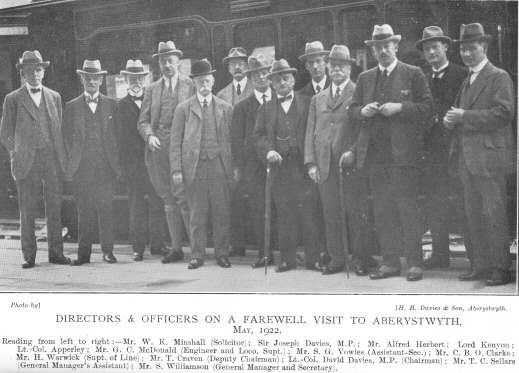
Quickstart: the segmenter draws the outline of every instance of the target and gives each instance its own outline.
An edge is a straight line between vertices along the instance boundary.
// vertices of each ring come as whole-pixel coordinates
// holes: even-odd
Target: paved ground
[[[513,294],[517,292],[515,284],[492,288],[484,287],[483,282],[459,282],[456,277],[470,266],[466,259],[459,257],[453,259],[451,268],[444,270],[426,271],[424,281],[412,283],[405,281],[404,277],[375,281],[352,274],[347,278],[345,273],[327,276],[300,268],[294,271],[278,274],[270,266],[266,277],[262,269],[251,270],[250,264],[254,262],[256,253],[252,250],[247,250],[247,257],[231,258],[233,265],[231,269],[222,269],[216,265],[209,248],[206,264],[197,270],[187,270],[187,262],[161,265],[160,257],[147,254],[143,262],[137,263],[132,261],[131,248],[127,245],[117,245],[115,251],[119,263],[112,265],[102,262],[99,245],[95,245],[91,259],[92,263],[78,267],[52,265],[47,262],[46,243],[39,243],[37,266],[29,270],[23,270],[18,240],[1,240],[0,241],[0,292],[11,291],[106,292],[156,292],[163,293],[236,292],[247,293],[252,292],[323,293],[399,293]],[[66,244],[65,251],[66,255],[72,258],[76,258],[76,244]],[[430,250],[430,245],[425,245],[424,250]],[[189,248],[185,248],[185,252],[189,254]]]

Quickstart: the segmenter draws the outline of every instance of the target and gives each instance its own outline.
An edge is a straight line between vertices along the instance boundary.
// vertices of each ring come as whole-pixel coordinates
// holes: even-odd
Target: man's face
[[[279,96],[285,96],[289,94],[293,89],[295,81],[294,76],[290,73],[285,73],[281,74],[277,74],[271,77],[273,87],[276,92]]]
[[[144,85],[145,77],[144,75],[126,75],[125,78],[130,90],[136,93],[139,93],[142,89]]]
[[[85,74],[81,74],[81,80],[85,91],[90,94],[92,95],[99,91],[99,89],[103,81],[103,75]]]
[[[335,85],[340,85],[350,77],[351,67],[349,63],[343,61],[331,59],[328,63],[328,67],[330,78]]]
[[[228,70],[231,75],[234,79],[238,81],[242,80],[245,76],[245,72],[247,67],[247,64],[245,60],[241,59],[230,59],[228,65]]]
[[[398,43],[391,41],[386,41],[386,42],[374,44],[372,48],[373,54],[378,63],[383,66],[386,67],[392,64],[396,58],[396,54],[398,50]]]
[[[44,69],[42,66],[38,65],[23,65],[22,68],[22,75],[26,82],[30,85],[35,87],[40,85],[42,82],[44,75]]]
[[[208,75],[198,76],[193,78],[193,79],[197,92],[204,97],[209,95],[212,91],[212,88],[214,84],[214,79],[213,75],[209,74]]]
[[[159,56],[159,65],[161,73],[166,77],[169,78],[173,77],[177,72],[178,71],[178,67],[180,60],[178,56],[176,55],[167,55],[165,56]]]
[[[249,74],[254,88],[255,89],[261,92],[263,92],[267,90],[270,84],[270,80],[267,78],[268,70],[269,69],[262,69],[264,70],[255,71]]]
[[[325,75],[326,71],[326,64],[324,56],[311,56],[306,59],[305,66],[314,81],[319,81],[323,79]]]
[[[444,42],[437,40],[429,41],[423,43],[422,48],[423,48],[424,56],[426,60],[430,65],[439,67],[443,65],[447,60],[447,56],[446,54],[448,50],[448,44]]]
[[[485,42],[476,41],[472,42],[462,43],[460,46],[460,55],[465,65],[469,67],[473,67],[477,65],[485,59],[486,55],[487,45]]]

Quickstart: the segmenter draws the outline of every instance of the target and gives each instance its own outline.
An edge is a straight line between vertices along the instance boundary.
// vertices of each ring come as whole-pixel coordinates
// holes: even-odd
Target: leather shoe
[[[112,254],[114,253],[106,253],[108,254],[103,254],[103,261],[104,261],[110,264],[116,263],[117,261],[116,257]]]
[[[71,261],[69,258],[62,255],[62,256],[55,257],[49,258],[49,263],[56,264],[70,265]]]
[[[362,264],[358,263],[355,263],[353,267],[353,269],[354,273],[358,276],[367,276],[368,274],[368,270],[366,266]]]
[[[136,261],[142,261],[143,259],[143,253],[134,252],[133,256],[133,260]]]
[[[509,271],[500,270],[498,269],[494,269],[491,274],[491,275],[486,281],[486,285],[489,286],[497,286],[506,284],[510,282],[511,282],[511,275]]]
[[[183,251],[177,250],[173,250],[175,251],[171,251],[162,258],[161,262],[165,264],[167,263],[171,263],[183,260],[184,259],[184,255]]]
[[[231,264],[228,258],[229,257],[223,256],[216,258],[216,262],[219,266],[223,268],[227,268],[231,267]]]
[[[204,262],[203,261],[202,259],[194,258],[192,259],[191,259],[188,265],[188,269],[196,269],[202,266]]]
[[[432,254],[428,259],[424,260],[423,265],[424,268],[427,269],[444,268],[448,268],[450,263],[449,262],[449,258],[448,256],[444,256]]]
[[[259,258],[258,259],[256,262],[252,264],[252,268],[264,268],[265,266],[265,258],[263,257]],[[274,260],[273,257],[269,257],[267,261],[267,265],[272,265],[274,264]]]
[[[407,281],[418,281],[423,279],[423,272],[421,268],[413,266],[414,267],[409,268],[409,270],[406,277]]]
[[[276,272],[282,273],[280,272],[285,272],[290,270],[295,269],[295,265],[290,265],[286,262],[283,262],[277,267]]]
[[[462,274],[458,277],[460,281],[473,281],[486,280],[489,276],[489,274],[487,270],[478,270],[480,271],[470,270],[472,271]]]
[[[319,262],[314,262],[316,263],[307,263],[305,266],[306,269],[315,271],[322,272],[324,266]]]
[[[79,258],[71,261],[71,265],[74,266],[79,266],[86,263],[90,263],[90,258]]]
[[[165,248],[150,248],[150,254],[153,255],[165,255],[167,253],[167,249]]]
[[[326,252],[321,252],[320,255],[320,260],[319,258],[321,268],[329,264],[331,260],[331,259],[330,255]]]
[[[245,250],[246,251],[244,246],[233,246],[229,252],[229,256],[231,257],[236,256],[245,256],[246,254]]]
[[[322,274],[325,275],[329,275],[337,273],[342,272],[344,268],[342,267],[335,267],[327,265],[322,269]]]
[[[26,261],[22,264],[22,268],[25,269],[33,268],[35,266],[35,262],[33,261]]]
[[[399,276],[400,274],[400,270],[395,268],[384,265],[381,265],[372,272],[369,274],[369,278],[373,280],[383,279],[391,277]]]

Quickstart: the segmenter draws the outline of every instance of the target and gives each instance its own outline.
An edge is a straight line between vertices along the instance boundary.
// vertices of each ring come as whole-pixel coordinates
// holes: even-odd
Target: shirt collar
[[[144,90],[142,89],[137,93],[136,93],[132,90],[129,89],[128,91],[128,95],[135,97],[141,97],[143,94]]]
[[[263,102],[263,95],[267,96],[266,97],[266,100],[267,102],[271,100],[272,94],[271,88],[270,87],[264,92],[260,92],[255,89],[254,90],[254,94],[259,103],[262,104]]]
[[[99,91],[97,91],[94,95],[90,95],[89,93],[85,91],[84,93],[85,97],[91,97],[92,99],[96,99],[99,95]]]
[[[319,85],[322,91],[325,88],[327,76],[326,77],[326,73],[323,78],[318,82],[316,82],[312,79],[311,78],[312,85],[314,89],[315,92],[316,90],[316,86]]]
[[[488,59],[486,56],[483,61],[482,61],[477,65],[474,67],[470,68],[470,71],[474,73],[478,73],[484,68],[488,61]]]
[[[343,92],[345,88],[345,86],[349,83],[350,79],[348,79],[343,82],[343,83],[338,86],[332,82],[331,87],[332,85],[332,93],[334,94],[337,88],[338,87],[340,88],[340,92]]]
[[[292,97],[293,98],[289,101],[288,102],[291,102],[293,100],[294,96],[294,92],[293,90],[291,91],[287,94],[287,96],[291,95]],[[278,99],[282,99],[284,97],[277,94],[276,95]],[[286,102],[288,101],[284,101]]]
[[[206,100],[207,100],[207,104],[210,105],[212,101],[212,94],[209,94],[209,95],[205,97],[201,95],[201,94],[197,92],[197,94],[196,92],[197,98],[201,106],[203,105],[203,101]]]
[[[238,81],[237,81],[233,79],[233,85],[236,90],[239,83],[241,90],[241,92],[243,92],[247,83],[247,77],[242,78],[242,80]]]
[[[398,59],[395,58],[395,59],[389,66],[385,67],[379,64],[379,69],[380,71],[385,70],[389,71],[388,72],[388,76],[390,75],[395,68],[398,62]]]
[[[42,84],[41,84],[37,86],[32,86],[28,83],[25,83],[25,85],[29,93],[31,93],[31,89],[42,89]]]
[[[447,68],[449,64],[449,62],[448,60],[445,64],[440,67],[441,68],[435,69],[435,68],[431,66],[433,72],[438,72],[443,70]]]

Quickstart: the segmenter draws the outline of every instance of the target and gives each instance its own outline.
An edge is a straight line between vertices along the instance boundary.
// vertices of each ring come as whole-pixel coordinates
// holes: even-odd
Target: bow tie
[[[30,92],[33,94],[35,94],[41,92],[41,88],[30,88]]]
[[[447,67],[444,68],[438,71],[433,71],[432,78],[435,79],[439,79],[442,74],[447,70]]]
[[[93,103],[97,104],[98,102],[99,97],[93,98],[89,96],[86,96],[86,103],[88,104]]]
[[[141,101],[143,100],[143,96],[145,95],[141,94],[140,96],[135,96],[131,95],[129,96],[133,99],[131,100],[137,101]]]
[[[278,101],[281,103],[286,102],[284,101],[289,101],[291,100],[293,96],[290,93],[289,95],[282,97],[278,97]]]

